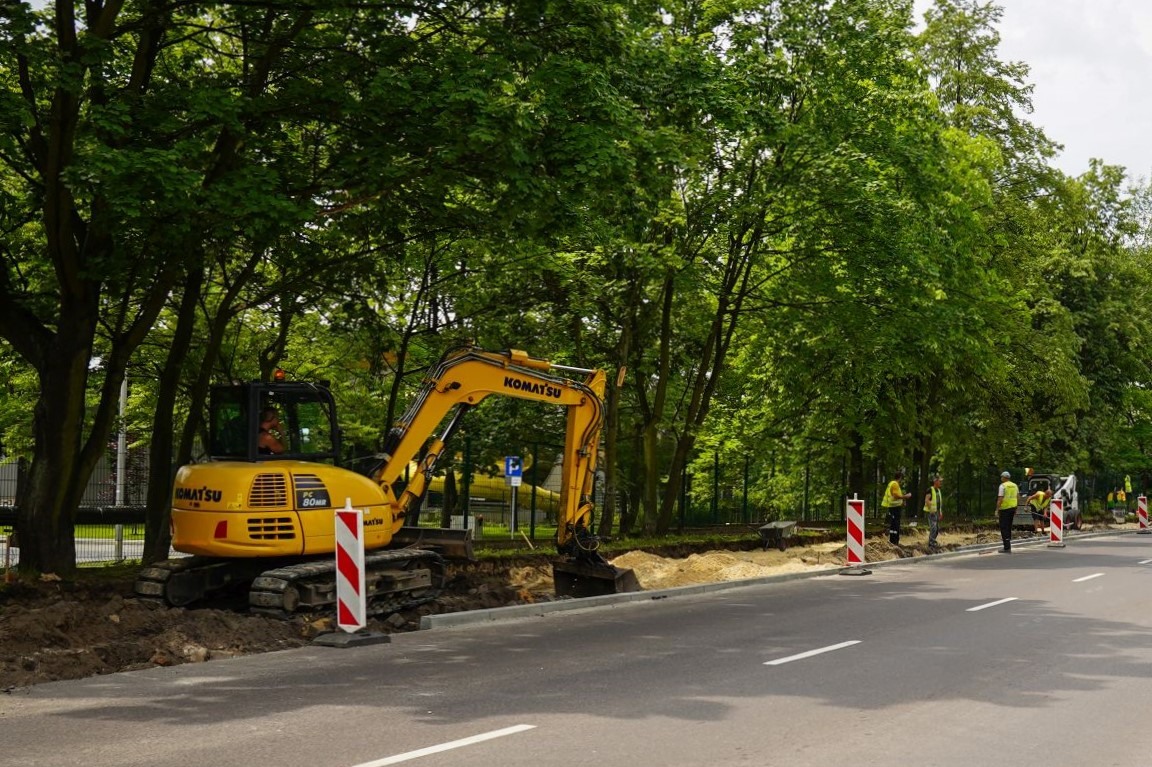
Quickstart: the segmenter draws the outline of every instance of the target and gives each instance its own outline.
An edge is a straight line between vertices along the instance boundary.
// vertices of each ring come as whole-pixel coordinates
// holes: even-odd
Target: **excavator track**
[[[446,579],[445,560],[435,552],[417,549],[403,549],[367,553],[365,557],[365,574],[368,615],[382,615],[407,609],[436,600],[442,590]],[[250,610],[277,615],[288,615],[298,611],[315,611],[335,606],[336,599],[335,559],[326,559],[286,566],[266,571],[254,580],[249,592]]]
[[[194,556],[164,561],[142,569],[135,582],[135,592],[141,598],[159,601],[171,606],[184,606],[239,587],[242,583],[249,582],[248,601],[250,611],[285,617],[295,613],[324,611],[334,607],[336,599],[335,558],[311,560],[237,560]],[[446,578],[445,560],[438,554],[421,548],[368,552],[365,557],[365,574],[368,615],[383,615],[434,601],[442,591]]]

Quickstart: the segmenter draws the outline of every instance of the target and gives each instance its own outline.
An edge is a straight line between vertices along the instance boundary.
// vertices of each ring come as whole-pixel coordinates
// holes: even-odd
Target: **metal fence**
[[[834,523],[844,521],[846,499],[854,494],[865,499],[866,517],[872,521],[884,518],[878,499],[887,479],[876,472],[876,482],[860,491],[846,489],[844,472],[822,477],[807,467],[791,483],[796,489],[785,502],[756,502],[753,484],[757,481],[747,463],[724,471],[716,460],[711,471],[685,472],[676,509],[676,525],[679,529],[755,525],[778,519],[817,523]],[[147,468],[146,455],[119,462],[125,469],[123,478],[118,478],[115,452],[110,449],[93,474],[77,517],[76,540],[77,562],[82,565],[140,559],[143,545]],[[452,528],[470,527],[476,539],[485,541],[530,540],[534,544],[551,542],[556,532],[556,508],[545,498],[537,499],[527,486],[514,495],[512,489],[469,498],[450,520]],[[943,497],[946,519],[963,522],[992,517],[1000,470],[992,467],[962,467],[944,472]],[[1079,476],[1078,486],[1081,509],[1088,515],[1105,512],[1107,494],[1129,483],[1129,504],[1134,506],[1136,495],[1147,494],[1152,473],[1128,477],[1118,471]],[[20,551],[7,546],[16,520],[15,501],[26,468],[20,460],[0,460],[0,546],[15,565]],[[439,528],[442,521],[441,497],[432,492],[420,510],[419,525]],[[922,493],[928,484],[912,474],[906,487]],[[911,522],[920,516],[918,499],[912,499],[905,516]],[[540,489],[559,490],[559,476],[540,480]],[[602,479],[596,483],[596,510],[603,509]],[[1024,469],[1010,467],[1018,482]]]
[[[878,521],[885,517],[879,500],[889,479],[879,467],[872,466],[874,479],[864,487],[848,487],[846,472],[838,471],[831,475],[806,466],[787,482],[791,489],[780,497],[756,501],[755,485],[757,480],[748,465],[725,468],[718,459],[709,470],[684,473],[677,512],[681,527],[752,524],[782,519],[804,522],[837,522],[845,520],[847,498],[858,497],[865,501],[866,518]],[[943,506],[948,520],[964,522],[993,517],[1001,467],[962,466],[942,472]],[[1097,472],[1077,475],[1077,487],[1081,509],[1088,515],[1105,513],[1108,494],[1127,486],[1128,504],[1134,508],[1136,495],[1147,495],[1152,488],[1152,473]],[[906,517],[913,520],[922,515],[922,499],[929,482],[913,470],[901,485],[904,490],[914,492],[914,497],[907,504]],[[1008,467],[1018,485],[1025,475],[1025,467]]]

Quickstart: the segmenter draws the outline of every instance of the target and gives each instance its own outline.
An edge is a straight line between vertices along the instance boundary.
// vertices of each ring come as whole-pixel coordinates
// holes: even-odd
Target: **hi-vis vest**
[[[1041,511],[1047,507],[1052,497],[1042,494],[1041,496],[1032,500],[1031,504],[1037,512]]]
[[[999,510],[1009,509],[1014,509],[1018,504],[1018,488],[1016,484],[1010,481],[1005,481],[1003,484],[1004,493],[1000,501]]]
[[[904,502],[898,481],[892,480],[888,485],[883,497],[881,505],[886,508],[899,507],[903,506]]]
[[[941,504],[941,496],[939,488],[933,486],[929,488],[930,493],[925,502],[924,509],[925,512],[932,513],[939,511]]]

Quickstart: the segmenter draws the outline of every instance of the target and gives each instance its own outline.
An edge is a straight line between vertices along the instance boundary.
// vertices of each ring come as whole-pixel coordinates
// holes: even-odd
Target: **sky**
[[[1026,63],[1031,69],[1028,81],[1034,85],[1032,122],[1043,129],[1047,136],[1065,148],[1051,163],[1069,176],[1078,176],[1087,170],[1090,158],[1099,158],[1109,164],[1125,166],[1131,180],[1152,177],[1152,4],[1148,0],[993,0],[1004,11],[999,27],[1001,38],[999,59]],[[921,19],[932,0],[916,0],[916,19]]]

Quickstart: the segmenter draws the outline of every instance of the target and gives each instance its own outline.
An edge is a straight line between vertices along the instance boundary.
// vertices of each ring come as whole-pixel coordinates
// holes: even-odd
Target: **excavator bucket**
[[[570,560],[554,562],[553,573],[555,592],[558,597],[572,597],[577,598],[638,591],[642,590],[633,570],[618,568],[606,563],[593,563]]]
[[[474,561],[473,542],[473,531],[469,529],[461,530],[441,528],[402,527],[393,535],[392,545],[396,547],[412,547],[433,550],[447,559],[453,559]]]

